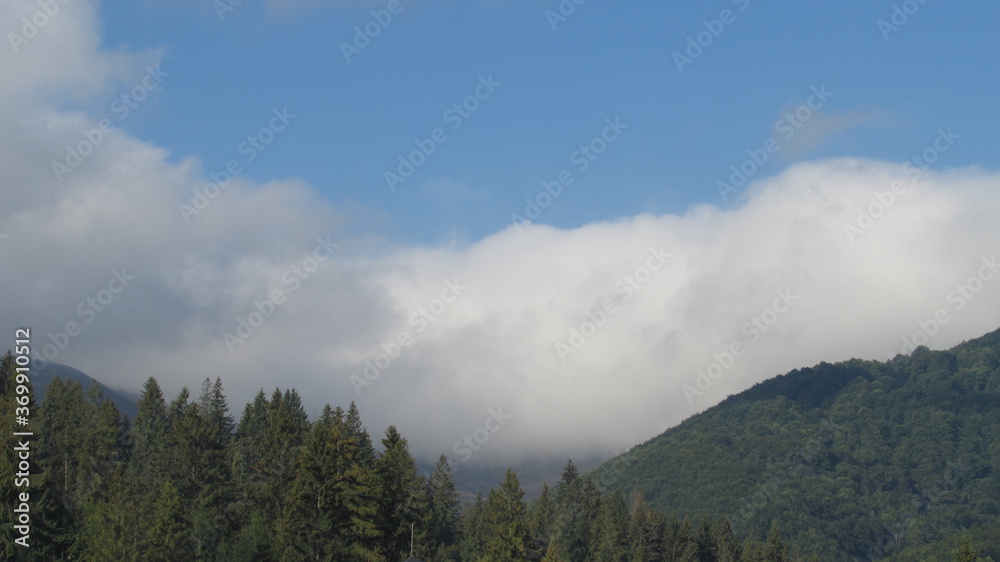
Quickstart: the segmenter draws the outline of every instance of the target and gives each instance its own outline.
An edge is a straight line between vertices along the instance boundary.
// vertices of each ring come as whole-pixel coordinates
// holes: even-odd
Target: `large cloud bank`
[[[103,101],[142,85],[152,97],[158,53],[121,54],[102,51],[93,7],[73,1],[20,49],[0,49],[0,114],[4,134],[0,139],[0,252],[6,273],[0,277],[3,332],[12,343],[15,326],[31,325],[37,358],[75,365],[110,385],[136,390],[147,376],[156,376],[170,394],[220,374],[236,410],[260,388],[296,387],[310,410],[356,400],[373,434],[395,423],[423,460],[444,452],[460,463],[510,463],[608,454],[628,447],[763,379],[796,367],[857,356],[878,359],[909,349],[905,339],[940,349],[996,328],[1000,286],[994,257],[1000,249],[1000,175],[973,169],[937,171],[857,159],[803,163],[739,189],[734,210],[702,206],[678,215],[643,215],[566,230],[523,224],[464,246],[407,247],[346,235],[347,214],[297,180],[257,184],[239,175],[215,196],[195,200],[210,180],[197,160],[172,161],[167,151],[128,135]],[[7,2],[0,10],[0,21],[17,21],[38,11],[35,2]]]

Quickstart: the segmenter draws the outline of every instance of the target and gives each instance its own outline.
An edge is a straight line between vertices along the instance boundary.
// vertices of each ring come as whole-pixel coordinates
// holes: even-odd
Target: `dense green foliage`
[[[964,531],[997,523],[1000,510],[1000,330],[943,352],[921,348],[887,362],[853,360],[796,370],[752,387],[592,471],[593,480],[605,491],[643,490],[651,505],[670,514],[705,513],[714,518],[728,517],[739,535],[760,536],[774,521],[780,524],[790,542],[827,560],[881,559],[911,547],[952,538]],[[990,540],[985,534],[979,550],[990,553],[997,537],[995,530]],[[954,544],[935,550],[941,560]]]

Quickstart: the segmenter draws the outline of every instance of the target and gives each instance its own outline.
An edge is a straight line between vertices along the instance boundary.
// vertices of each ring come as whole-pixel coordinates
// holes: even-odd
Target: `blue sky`
[[[883,360],[921,341],[938,350],[996,329],[1000,187],[995,25],[1000,6],[939,1],[807,3],[721,2],[632,6],[587,0],[553,30],[546,11],[560,9],[560,1],[408,2],[349,63],[341,50],[389,1],[245,0],[221,21],[209,0],[70,1],[25,43],[9,43],[26,18],[46,19],[36,0],[10,0],[0,5],[8,44],[0,50],[0,257],[18,273],[0,278],[0,332],[30,325],[37,335],[32,357],[75,367],[118,389],[133,393],[154,375],[170,397],[218,374],[237,409],[261,389],[297,387],[311,412],[356,401],[373,435],[395,424],[424,463],[444,453],[465,464],[455,445],[481,427],[487,412],[501,408],[510,418],[467,463],[493,467],[606,459],[749,387],[795,368],[856,357]],[[435,150],[390,190],[384,176],[417,149],[415,141]],[[225,191],[196,203],[212,177],[233,164],[240,169]],[[512,215],[526,215],[526,198],[547,206],[530,225],[511,226]],[[690,38],[705,45],[677,70]],[[975,287],[975,299],[958,305],[950,296]],[[902,166],[916,155],[934,160],[923,169]],[[123,115],[122,95],[146,97]],[[934,330],[924,329],[941,312],[949,319]],[[457,121],[453,106],[468,103],[471,111]],[[542,182],[564,181],[553,198]],[[896,10],[897,30],[880,31]],[[730,362],[723,354],[736,347],[746,352]],[[737,182],[723,199],[719,183]]]
[[[893,2],[782,3],[742,2],[620,4],[588,0],[552,30],[546,11],[559,11],[559,2],[403,2],[401,12],[348,64],[341,50],[386,2],[299,3],[284,9],[247,1],[219,19],[208,3],[105,3],[101,8],[106,48],[165,48],[161,69],[170,74],[158,96],[124,125],[131,132],[171,150],[175,158],[199,156],[206,171],[223,168],[245,136],[265,124],[272,107],[287,107],[297,118],[244,172],[257,181],[301,177],[335,204],[357,204],[355,229],[424,245],[450,239],[477,240],[502,228],[562,169],[574,171],[575,182],[536,221],[566,228],[646,212],[681,212],[691,204],[739,205],[720,198],[715,184],[774,132],[771,128],[784,113],[806,101],[811,87],[824,85],[835,94],[820,110],[805,147],[778,151],[756,176],[772,176],[793,162],[845,155],[903,162],[931,141],[937,127],[952,126],[962,137],[962,148],[945,155],[935,166],[996,165],[998,82],[987,61],[997,45],[993,28],[1000,8],[986,3],[953,5],[931,0],[914,12],[886,41],[877,21],[891,21]],[[447,140],[393,194],[382,177],[436,127],[446,128]],[[617,116],[629,129],[584,172],[575,172],[570,155],[601,132],[604,119]],[[481,75],[503,84],[456,131],[450,130],[441,115],[473,92]],[[725,9],[734,15],[703,53],[679,72],[672,57]]]

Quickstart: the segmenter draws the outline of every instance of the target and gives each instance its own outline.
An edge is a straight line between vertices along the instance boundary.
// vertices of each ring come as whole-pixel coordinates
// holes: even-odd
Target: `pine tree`
[[[763,549],[766,562],[789,562],[789,557],[786,546],[781,537],[781,529],[775,522],[772,526],[768,534],[766,542]]]
[[[232,438],[235,426],[234,419],[229,412],[229,407],[223,392],[221,378],[217,377],[212,384],[207,377],[203,382],[202,391],[199,401],[199,411],[214,430],[216,440],[223,445],[227,445]]]
[[[295,479],[290,490],[284,516],[279,525],[279,538],[285,546],[285,558],[345,560],[375,560],[378,532],[375,523],[376,510],[371,486],[372,474],[358,462],[357,438],[349,436],[343,417],[343,411],[326,406],[319,420],[314,423],[299,456]]]
[[[449,547],[457,544],[458,532],[458,497],[452,471],[446,456],[441,454],[434,471],[427,480],[427,501],[429,512],[429,539],[436,552],[440,546]]]
[[[64,381],[56,376],[48,387],[45,400],[38,410],[39,431],[40,435],[37,461],[48,487],[42,494],[42,499],[50,506],[46,508],[47,545],[46,556],[64,558],[75,556],[82,547],[80,531],[84,504],[101,491],[111,473],[125,461],[125,421],[112,403],[105,399],[96,383],[85,393],[79,381]]]
[[[485,554],[488,537],[487,532],[486,503],[480,491],[471,506],[468,507],[462,517],[461,527],[462,529],[460,545],[461,561],[477,561]]]
[[[243,552],[259,552],[265,545],[269,548],[281,543],[275,536],[275,515],[280,514],[286,505],[285,497],[293,482],[300,449],[308,424],[296,394],[276,388],[269,401],[262,389],[244,408],[232,448],[233,460],[232,464],[235,489],[233,512],[236,525],[243,528],[237,534],[235,548]],[[247,528],[253,528],[253,534],[247,535]]]
[[[362,423],[357,405],[353,400],[348,409],[346,419],[346,423],[348,430],[348,435],[357,439],[358,447],[358,461],[367,468],[373,468],[376,456],[372,441],[368,432]]]
[[[662,541],[663,550],[665,558],[672,561],[679,559],[682,551],[682,527],[681,523],[676,516],[671,516],[670,520],[665,523]]]
[[[556,506],[549,487],[547,483],[543,483],[542,491],[532,504],[529,513],[529,559],[534,560],[541,560],[550,547],[550,537],[553,531],[556,513]]]
[[[83,517],[83,534],[87,559],[97,561],[110,560],[139,561],[144,559],[141,555],[140,548],[146,529],[142,518],[137,516],[142,508],[138,482],[133,473],[120,466],[111,477],[105,490],[85,503]]]
[[[170,562],[180,560],[190,560],[195,558],[188,531],[189,523],[185,517],[185,512],[178,488],[167,478],[160,483],[155,502],[151,507],[150,524],[145,534],[143,560]]]
[[[163,394],[155,378],[150,377],[145,383],[137,405],[138,411],[131,431],[133,446],[131,465],[144,488],[151,488],[153,482],[161,476],[163,470],[165,439],[167,424],[167,409]]]
[[[521,488],[516,473],[509,467],[498,490],[491,490],[486,505],[486,514],[488,538],[483,562],[519,562],[525,560],[527,552],[528,529],[526,519],[526,506],[523,499],[524,492]]]
[[[340,550],[341,545],[337,544],[334,529],[336,523],[333,519],[336,505],[336,474],[339,462],[335,447],[331,442],[338,438],[339,429],[329,417],[329,405],[322,418],[315,423],[307,436],[298,459],[294,480],[287,498],[282,520],[278,526],[278,537],[284,548],[284,558],[293,559],[316,560],[333,559],[334,554]]]
[[[170,424],[183,417],[184,412],[188,409],[190,396],[190,392],[187,387],[182,387],[182,388],[178,395],[168,406],[167,412],[168,420],[168,428]]]
[[[298,452],[309,426],[307,417],[297,392],[287,389],[283,395],[279,389],[275,389],[268,407],[267,429],[261,446],[263,481],[262,495],[265,499],[265,508],[271,513],[279,513],[294,476],[294,466],[297,460]]]
[[[624,562],[629,559],[628,537],[629,519],[628,508],[619,490],[612,494],[601,498],[599,511],[595,526],[596,540],[593,550],[592,560],[599,562]]]
[[[698,545],[694,532],[692,523],[689,517],[685,517],[681,524],[681,528],[678,539],[678,544],[680,552],[678,560],[682,562],[699,562]]]
[[[552,539],[560,556],[573,560],[583,560],[587,557],[593,515],[595,510],[584,484],[574,463],[570,459],[564,468],[560,482],[555,490],[557,515]]]
[[[383,441],[384,451],[375,463],[376,487],[379,509],[378,516],[379,528],[382,532],[381,551],[390,558],[402,559],[409,555],[411,536],[411,524],[415,534],[415,545],[419,545],[418,556],[428,556],[426,502],[423,480],[419,474],[415,463],[409,452],[406,440],[401,437],[394,426],[390,426]]]
[[[251,510],[260,505],[263,491],[264,470],[263,461],[263,449],[268,429],[268,414],[269,402],[261,389],[253,400],[245,405],[236,433],[233,449],[233,470],[236,487],[238,491],[238,511],[249,519]]]
[[[175,487],[190,526],[189,537],[195,556],[202,557],[218,550],[225,537],[229,534],[231,526],[226,509],[232,497],[231,461],[228,448],[220,440],[218,429],[208,415],[203,414],[201,402],[187,403],[187,391],[183,390],[170,407],[170,422],[165,438],[166,447],[165,456],[167,462],[165,478]]]
[[[742,557],[742,548],[731,526],[730,520],[726,517],[716,522],[713,528],[713,535],[715,536],[718,549],[718,558],[719,562],[739,562]]]
[[[341,498],[341,511],[344,524],[342,532],[347,545],[345,559],[377,562],[382,558],[377,548],[383,531],[377,526],[378,511],[375,493],[376,478],[372,470],[355,460],[348,459],[349,465],[344,471],[339,480],[337,490]]]
[[[666,550],[665,539],[665,525],[660,514],[653,511],[647,503],[641,490],[637,490],[633,493],[628,518],[628,540],[630,547],[631,559],[640,562],[659,560],[666,556],[670,559],[674,556],[679,556],[681,548],[674,553],[670,553]]]
[[[745,541],[742,549],[743,553],[743,562],[764,562],[766,559],[765,550],[765,546],[761,543],[756,536],[750,534]]]
[[[718,559],[718,549],[715,538],[712,531],[710,523],[707,518],[703,516],[700,521],[695,541],[697,544],[698,559],[702,561],[714,561]]]

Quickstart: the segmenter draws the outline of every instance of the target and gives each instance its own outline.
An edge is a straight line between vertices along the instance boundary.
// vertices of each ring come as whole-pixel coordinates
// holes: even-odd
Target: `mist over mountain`
[[[853,360],[797,369],[755,385],[600,466],[590,474],[602,489],[630,494],[640,489],[650,504],[669,513],[728,517],[738,532],[756,534],[779,522],[792,541],[828,560],[879,559],[915,546],[948,538],[970,528],[987,527],[995,545],[1000,543],[1000,344],[1000,329],[941,352],[922,347],[886,362]]]

